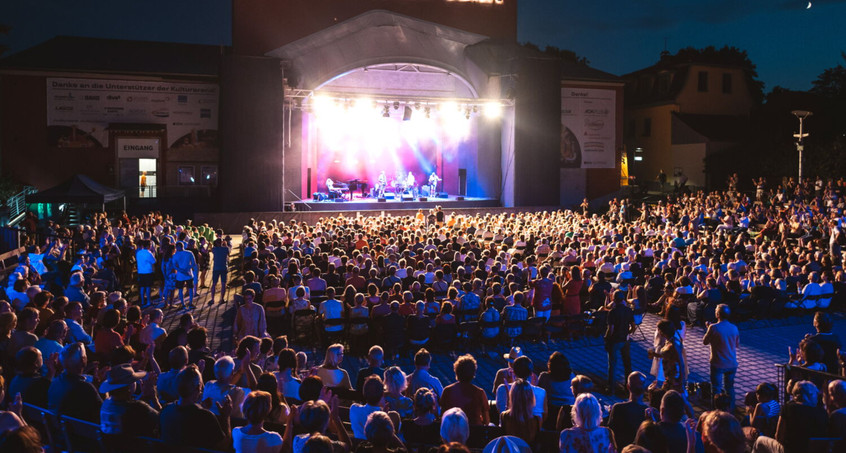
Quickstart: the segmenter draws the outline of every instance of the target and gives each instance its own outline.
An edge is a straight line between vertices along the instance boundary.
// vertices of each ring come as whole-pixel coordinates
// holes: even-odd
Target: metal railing
[[[821,393],[830,381],[844,378],[843,376],[826,372],[818,371],[798,366],[794,366],[787,364],[775,364],[777,371],[777,386],[779,390],[779,403],[783,405],[785,402],[790,400],[788,385],[790,381],[795,381],[806,380],[815,384]]]
[[[26,196],[37,192],[37,188],[30,186],[25,186],[22,191],[8,198],[5,203],[9,210],[9,217],[8,226],[14,226],[22,220],[27,209]]]

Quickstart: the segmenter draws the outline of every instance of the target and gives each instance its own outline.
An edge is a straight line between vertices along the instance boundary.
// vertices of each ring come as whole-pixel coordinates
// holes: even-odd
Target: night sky
[[[519,0],[519,40],[570,49],[589,59],[593,67],[619,75],[649,66],[657,61],[666,39],[668,51],[675,52],[680,48],[731,45],[748,51],[768,91],[777,86],[800,90],[809,89],[815,77],[826,68],[845,63],[839,54],[846,49],[846,0],[814,0],[809,10],[807,0],[593,0],[586,1],[558,0]],[[91,0],[29,0],[0,2],[0,23],[14,27],[9,35],[0,38],[14,53],[57,35],[68,35],[225,45],[231,44],[230,0],[148,0],[143,2]]]

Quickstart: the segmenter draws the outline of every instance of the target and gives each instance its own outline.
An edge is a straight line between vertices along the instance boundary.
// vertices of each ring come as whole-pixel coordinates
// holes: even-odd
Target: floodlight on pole
[[[804,145],[803,140],[810,135],[804,132],[803,125],[805,119],[813,115],[813,112],[802,110],[795,110],[790,112],[799,119],[800,130],[798,134],[793,134],[793,137],[797,139],[796,145],[799,157],[798,172],[798,183],[801,184],[803,175],[803,157]]]

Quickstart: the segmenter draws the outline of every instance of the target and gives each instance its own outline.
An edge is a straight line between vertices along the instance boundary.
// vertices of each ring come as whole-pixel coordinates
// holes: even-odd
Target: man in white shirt
[[[150,304],[151,288],[153,285],[153,280],[154,266],[156,262],[155,255],[150,251],[150,240],[141,240],[135,255],[136,259],[137,270],[140,294],[139,298],[142,308],[146,307]]]
[[[425,349],[421,349],[414,356],[415,371],[408,375],[407,379],[408,385],[407,390],[407,394],[413,396],[419,388],[430,388],[439,400],[443,392],[443,386],[437,377],[430,375],[429,370],[431,363],[431,354]]]
[[[150,323],[140,332],[139,339],[142,344],[146,346],[153,344],[160,345],[166,336],[166,330],[159,326],[159,324],[163,318],[163,312],[159,309],[154,309],[150,314]]]
[[[329,286],[326,290],[327,300],[321,302],[318,312],[325,321],[331,319],[342,319],[344,308],[342,303],[335,299],[335,289]],[[325,325],[325,331],[330,332],[337,332],[343,329],[343,325]]]
[[[366,440],[365,429],[365,425],[368,417],[371,413],[383,410],[380,406],[384,393],[384,385],[380,377],[374,375],[367,378],[363,384],[362,392],[365,403],[364,405],[356,403],[351,405],[349,412],[349,416],[354,439]]]

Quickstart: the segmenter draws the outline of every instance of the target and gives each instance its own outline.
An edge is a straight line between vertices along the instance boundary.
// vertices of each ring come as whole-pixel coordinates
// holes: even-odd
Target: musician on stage
[[[406,179],[406,187],[410,194],[411,193],[415,198],[417,197],[416,192],[417,190],[415,178],[412,172],[410,170]]]
[[[435,195],[438,182],[442,180],[441,178],[437,176],[436,172],[433,171],[429,177],[428,181],[429,189],[429,195],[434,197]]]
[[[331,178],[327,178],[326,182],[327,190],[330,199],[339,198],[343,197],[342,196],[342,191],[339,189],[335,188],[333,180]]]
[[[377,192],[377,196],[382,199],[384,196],[387,185],[387,180],[385,171],[381,171],[378,177],[376,186]]]
[[[392,183],[394,189],[397,196],[400,196],[405,190],[407,188],[406,181],[403,170],[398,168],[395,175],[395,178]]]

